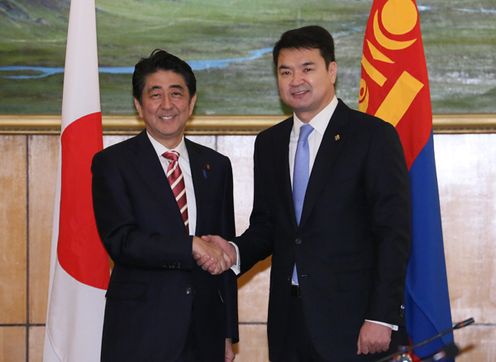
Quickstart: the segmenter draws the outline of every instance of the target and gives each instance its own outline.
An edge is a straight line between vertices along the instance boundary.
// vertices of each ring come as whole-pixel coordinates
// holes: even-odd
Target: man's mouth
[[[306,89],[302,89],[300,90],[295,90],[291,91],[291,95],[294,97],[299,97],[304,95],[310,91]]]
[[[174,115],[161,115],[163,116],[159,116],[160,119],[166,121],[170,120],[174,118]]]

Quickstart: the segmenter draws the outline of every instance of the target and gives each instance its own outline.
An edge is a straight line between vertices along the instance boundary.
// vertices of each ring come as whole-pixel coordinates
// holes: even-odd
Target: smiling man
[[[232,172],[229,158],[183,137],[186,123],[192,114],[196,100],[196,79],[189,65],[177,57],[162,50],[157,50],[136,64],[133,79],[134,104],[140,117],[144,120],[146,129],[135,137],[107,148],[95,155],[92,166],[94,211],[100,236],[114,264],[107,294],[103,333],[101,361],[157,361],[205,362],[233,361],[231,342],[238,340],[236,285],[234,274],[230,271],[217,275],[212,275],[204,271],[194,262],[193,255],[201,256],[214,261],[220,267],[212,273],[219,274],[226,266],[225,256],[221,249],[195,236],[214,232],[229,238],[235,236],[232,188]]]
[[[335,96],[337,69],[332,36],[322,27],[309,26],[285,32],[272,50],[280,97],[293,111],[292,117],[260,133],[255,141],[254,162],[254,201],[249,228],[239,237],[232,240],[239,250],[215,235],[209,239],[235,257],[242,273],[267,256],[272,255],[268,321],[269,360],[284,362],[323,361],[344,362],[377,360],[388,351],[396,351],[399,335],[396,331],[402,324],[401,308],[410,240],[410,208],[407,170],[400,141],[393,126],[376,118],[351,109]],[[207,270],[214,265],[213,261],[199,258],[198,263]]]

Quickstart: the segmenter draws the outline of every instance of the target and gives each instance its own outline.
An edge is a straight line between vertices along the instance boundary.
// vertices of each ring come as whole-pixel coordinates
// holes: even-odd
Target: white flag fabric
[[[43,361],[48,362],[62,361],[79,362],[92,362],[100,360],[101,341],[106,290],[109,278],[109,259],[98,236],[92,207],[91,184],[91,161],[94,154],[102,149],[102,132],[99,87],[95,6],[94,0],[71,0],[65,64],[59,163],[55,200],[50,272],[50,281]]]

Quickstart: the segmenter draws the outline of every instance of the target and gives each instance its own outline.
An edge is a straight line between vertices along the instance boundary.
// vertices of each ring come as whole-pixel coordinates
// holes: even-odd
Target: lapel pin
[[[336,134],[334,137],[335,141],[339,141],[341,138],[340,134]]]
[[[202,172],[203,173],[203,177],[206,179],[208,175],[208,172],[211,171],[211,167],[212,168],[210,164],[209,163],[205,163],[207,164],[204,164]]]

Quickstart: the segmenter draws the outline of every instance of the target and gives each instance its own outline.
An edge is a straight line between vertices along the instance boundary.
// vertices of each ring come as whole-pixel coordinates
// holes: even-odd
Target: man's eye
[[[313,68],[304,68],[304,72],[307,73],[313,70]]]
[[[180,92],[174,92],[170,94],[174,97],[181,97],[182,95],[182,93]]]

